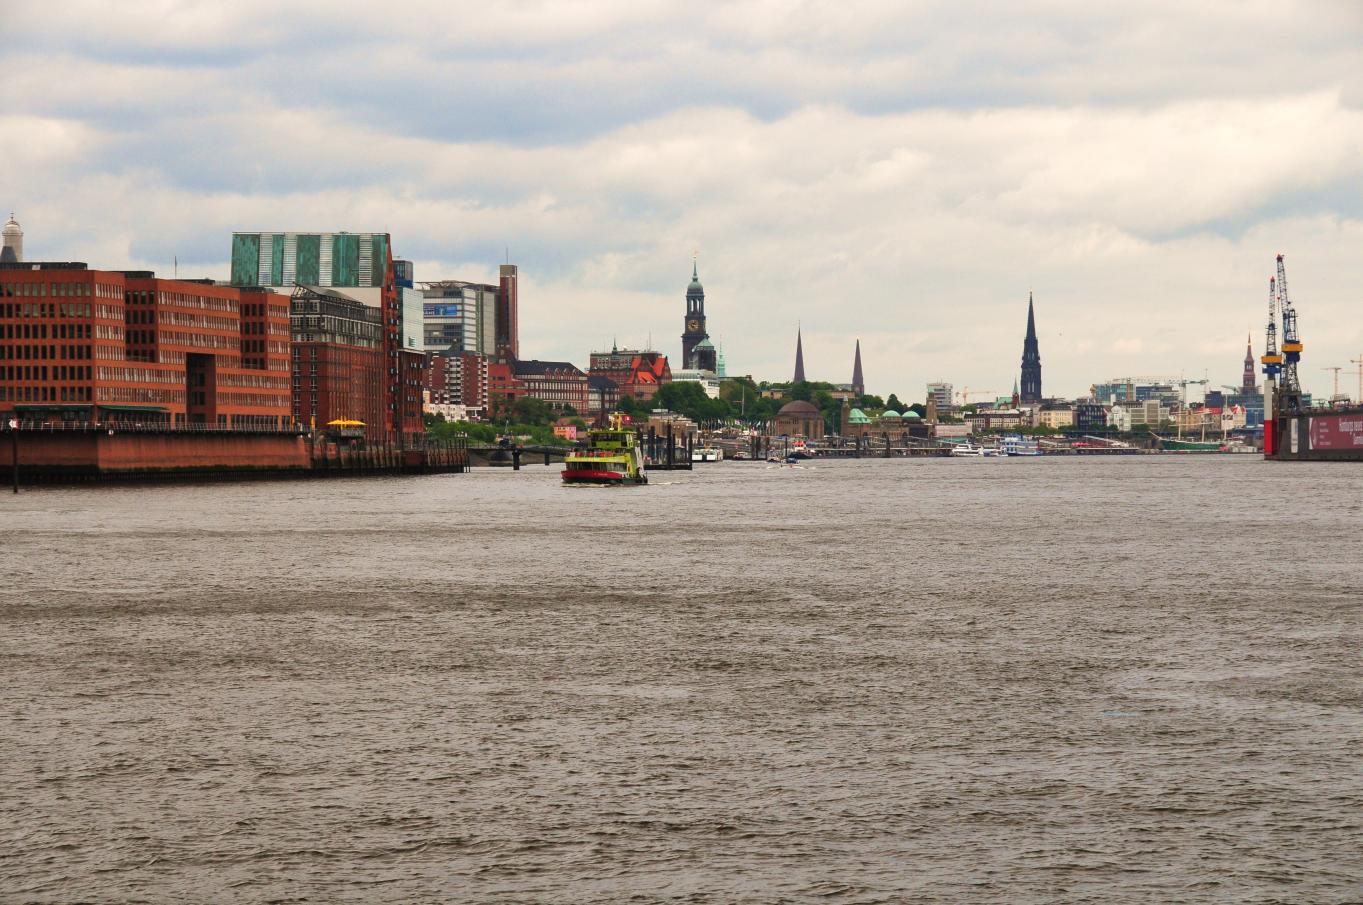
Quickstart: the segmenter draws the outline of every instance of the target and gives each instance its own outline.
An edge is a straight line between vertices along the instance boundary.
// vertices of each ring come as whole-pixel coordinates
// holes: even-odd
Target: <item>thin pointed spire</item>
[[[693,252],[693,280],[698,279],[698,251]]]
[[[859,337],[856,342],[851,386],[854,393],[860,395],[864,395],[865,389],[859,339]]]
[[[806,381],[802,347],[802,328],[797,324],[797,343],[794,376],[793,383],[802,383]]]

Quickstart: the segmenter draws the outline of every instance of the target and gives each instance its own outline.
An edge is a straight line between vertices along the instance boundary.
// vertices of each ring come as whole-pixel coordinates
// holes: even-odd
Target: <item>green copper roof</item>
[[[858,424],[870,424],[870,419],[860,408],[854,408],[849,412],[848,419],[849,423]]]
[[[909,411],[904,412],[902,417],[906,419],[910,419],[919,420],[920,416],[915,412],[911,410],[907,410]]]
[[[902,418],[901,414],[893,410],[887,410],[880,415],[881,419],[894,418]]]

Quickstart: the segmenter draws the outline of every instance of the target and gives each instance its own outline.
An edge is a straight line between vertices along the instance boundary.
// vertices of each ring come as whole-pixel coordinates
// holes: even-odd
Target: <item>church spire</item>
[[[797,343],[795,363],[795,367],[793,383],[801,383],[806,382],[802,348],[802,333],[801,329],[797,324]]]
[[[1029,290],[1027,326],[1021,365],[1020,403],[1040,403],[1042,399],[1041,372],[1041,364],[1035,325],[1033,296]]]
[[[852,391],[858,396],[864,395],[865,391],[859,339],[856,342],[851,387]]]

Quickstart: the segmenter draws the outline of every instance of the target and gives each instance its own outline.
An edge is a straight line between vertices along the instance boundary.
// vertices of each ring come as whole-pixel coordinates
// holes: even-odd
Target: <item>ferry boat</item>
[[[1005,454],[997,447],[986,447],[968,442],[952,447],[951,452],[952,457],[1001,457]]]
[[[1002,440],[1002,450],[1008,456],[1038,456],[1043,454],[1036,440],[1017,435],[1005,435]]]
[[[589,430],[587,448],[566,455],[562,479],[565,484],[592,484],[609,485],[646,484],[648,480],[645,472],[643,454],[638,444],[635,431],[626,425],[626,416],[620,413],[611,413],[608,428]]]
[[[717,462],[723,460],[723,450],[718,447],[694,447],[691,454],[692,462]]]

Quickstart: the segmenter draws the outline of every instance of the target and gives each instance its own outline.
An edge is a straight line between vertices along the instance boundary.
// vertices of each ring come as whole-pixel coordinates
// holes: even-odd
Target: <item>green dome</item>
[[[910,419],[919,420],[920,416],[915,412],[910,410],[903,413],[903,418]]]
[[[871,419],[859,408],[854,408],[849,412],[848,419],[849,423],[856,424],[869,424]]]
[[[902,417],[901,414],[893,410],[887,410],[880,415],[881,419],[898,419]]]

